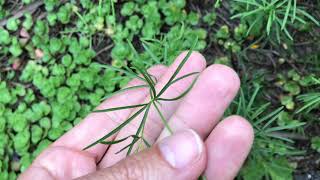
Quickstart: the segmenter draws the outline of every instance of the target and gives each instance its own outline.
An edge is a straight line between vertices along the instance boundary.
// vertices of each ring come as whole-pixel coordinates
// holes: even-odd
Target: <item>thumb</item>
[[[173,135],[162,140],[151,148],[126,158],[110,168],[102,169],[96,172],[80,178],[78,179],[95,180],[105,179],[116,180],[114,179],[121,180],[135,179],[144,180],[154,180],[173,179],[178,180],[193,179],[197,179],[205,169],[206,163],[206,154],[203,141],[195,131],[191,130],[182,130],[184,131],[179,131]]]

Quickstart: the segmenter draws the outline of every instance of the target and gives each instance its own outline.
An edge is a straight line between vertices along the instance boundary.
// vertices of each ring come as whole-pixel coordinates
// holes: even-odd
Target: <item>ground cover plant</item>
[[[252,151],[238,177],[240,179],[305,179],[310,176],[315,179],[320,176],[319,168],[320,130],[319,122],[320,92],[320,69],[319,38],[320,1],[302,0],[246,0],[224,1],[204,0],[200,1],[172,0],[137,0],[131,1],[99,0],[95,1],[85,0],[76,1],[38,0],[5,1],[0,0],[0,142],[0,179],[15,179],[43,149],[79,122],[103,100],[120,91],[136,73],[142,74],[154,100],[140,106],[145,114],[152,104],[156,106],[160,96],[152,90],[155,79],[146,72],[146,68],[159,63],[169,65],[182,50],[197,50],[203,53],[209,64],[218,63],[233,67],[239,74],[242,80],[242,89],[226,113],[242,115],[250,121],[254,127],[256,137]],[[135,142],[149,143],[143,140],[143,123],[137,134],[131,136],[133,142],[125,149],[130,153]],[[102,140],[95,143],[116,143]],[[171,83],[178,79],[188,77],[174,77]],[[194,73],[188,76],[198,76]]]

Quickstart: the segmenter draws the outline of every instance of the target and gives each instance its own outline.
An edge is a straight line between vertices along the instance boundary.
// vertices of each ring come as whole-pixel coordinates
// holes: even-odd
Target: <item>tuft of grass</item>
[[[308,113],[313,110],[320,107],[320,92],[312,92],[314,93],[309,93],[298,96],[298,100],[303,102],[304,105],[295,113],[298,113],[304,112]]]
[[[274,179],[277,177],[275,176],[282,177],[291,178],[293,170],[286,158],[287,156],[291,156],[303,153],[304,152],[296,150],[293,146],[293,140],[283,134],[285,134],[295,130],[305,124],[304,122],[298,122],[293,124],[280,126],[275,123],[279,117],[284,108],[280,107],[273,110],[269,111],[271,103],[262,101],[259,95],[261,91],[261,86],[257,84],[253,85],[246,85],[248,86],[243,86],[239,94],[225,114],[227,116],[234,114],[236,114],[246,118],[253,126],[255,134],[255,140],[250,154],[245,164],[240,173],[240,175],[245,179],[261,179],[264,177]],[[279,166],[282,170],[280,174],[279,170]]]
[[[306,25],[308,20],[312,22],[318,26],[320,25],[319,21],[306,11],[305,11],[303,7],[297,5],[297,0],[235,0],[234,3],[236,4],[239,13],[231,17],[232,19],[239,18],[243,21],[248,22],[249,26],[247,33],[247,36],[253,32],[258,32],[265,27],[265,31],[268,36],[274,33],[276,37],[279,43],[282,31],[290,40],[294,40],[288,28],[290,26],[294,27],[292,26],[296,23],[303,25]]]

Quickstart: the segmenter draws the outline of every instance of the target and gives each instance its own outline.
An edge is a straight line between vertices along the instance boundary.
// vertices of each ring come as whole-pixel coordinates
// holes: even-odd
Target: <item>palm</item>
[[[249,151],[248,148],[242,148],[242,143],[252,141],[252,130],[248,124],[243,123],[243,128],[236,131],[247,131],[243,137],[239,137],[235,142],[231,142],[232,148],[238,148],[238,151],[233,152],[229,158],[236,157],[229,162],[221,157],[215,151],[221,147],[225,146],[224,142],[230,140],[232,133],[226,134],[227,129],[225,127],[227,123],[220,125],[214,128],[222,116],[225,110],[236,94],[239,87],[239,80],[236,74],[230,69],[220,65],[215,65],[205,69],[205,60],[199,53],[193,53],[187,62],[180,71],[178,76],[182,76],[189,73],[196,72],[201,72],[198,80],[190,93],[183,99],[176,101],[167,101],[162,103],[160,107],[164,117],[169,120],[170,127],[175,131],[180,129],[191,128],[198,132],[205,141],[208,149],[213,150],[208,152],[208,158],[207,169],[209,169],[206,174],[210,179],[219,172],[223,171],[223,166],[231,166],[235,169],[240,167],[242,162],[243,151]],[[112,130],[140,108],[136,109],[129,109],[104,113],[92,113],[87,117],[78,125],[54,143],[36,159],[32,166],[35,167],[42,167],[43,171],[40,175],[63,179],[68,179],[78,177],[95,171],[98,169],[110,167],[126,157],[126,152],[115,153],[131,142],[130,138],[118,144],[110,145],[106,145],[98,144],[84,151],[82,149]],[[125,106],[142,103],[148,99],[149,92],[146,87],[145,89],[136,89],[114,96],[101,104],[97,109],[103,109],[114,107]],[[161,118],[154,107],[151,107],[147,121],[144,129],[144,138],[153,144],[158,140],[169,135],[169,131],[163,127]],[[181,54],[171,67],[155,66],[150,69],[149,73],[155,76],[158,80],[156,87],[158,91],[162,88],[174,72],[180,61],[184,58],[185,54]],[[171,86],[162,96],[166,98],[172,98],[177,96],[190,86],[193,80],[193,76],[182,80]],[[133,122],[111,137],[107,140],[119,140],[135,133],[142,118],[142,114],[133,120]],[[135,79],[129,83],[129,86],[139,85],[143,83],[139,80]],[[232,123],[236,123],[231,120],[228,125],[232,130]],[[232,169],[227,169],[226,171],[232,172]],[[214,164],[221,164],[218,167]],[[234,118],[239,120],[238,116]],[[213,164],[209,162],[216,161]]]

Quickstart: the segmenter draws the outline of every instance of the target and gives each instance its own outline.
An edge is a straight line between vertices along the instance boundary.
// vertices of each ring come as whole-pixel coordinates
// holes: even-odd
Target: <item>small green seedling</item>
[[[10,35],[8,31],[2,28],[0,28],[0,45],[6,45],[10,43],[11,41],[10,42],[11,38],[10,40]]]
[[[17,31],[19,27],[20,22],[21,21],[15,18],[11,18],[9,19],[8,20],[8,21],[6,25],[6,28],[11,31]]]
[[[320,153],[320,137],[318,136],[314,137],[313,137],[311,141],[311,145],[312,149],[313,149]]]

